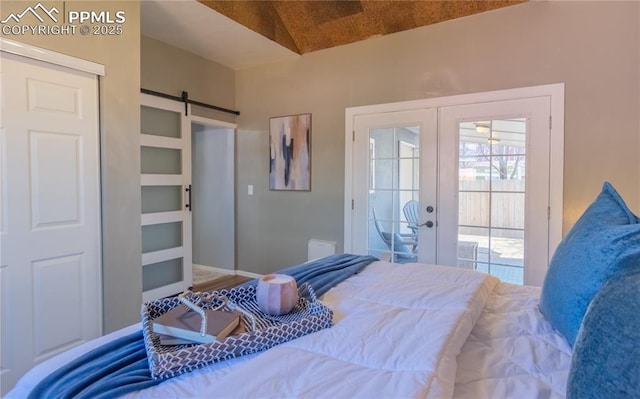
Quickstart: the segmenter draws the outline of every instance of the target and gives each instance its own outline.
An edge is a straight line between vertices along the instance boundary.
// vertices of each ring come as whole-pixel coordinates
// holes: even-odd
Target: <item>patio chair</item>
[[[419,226],[419,215],[418,202],[415,200],[408,200],[403,207],[403,212],[408,223],[407,226],[410,230],[411,229],[417,241],[417,237]]]
[[[376,218],[375,210],[372,209],[373,213],[375,227],[382,240],[392,253],[392,258],[394,263],[400,263],[417,262],[417,255],[407,246],[410,245],[415,246],[416,242],[409,237],[406,242],[402,234],[395,232],[393,234],[385,231],[377,217]]]

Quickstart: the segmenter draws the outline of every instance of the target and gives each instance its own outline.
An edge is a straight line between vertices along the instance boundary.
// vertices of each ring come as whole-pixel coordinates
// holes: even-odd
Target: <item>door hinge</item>
[[[547,210],[548,211],[547,214],[547,219],[550,220],[550,207],[548,207]]]
[[[352,199],[351,202],[351,209],[354,210],[354,199]]]
[[[551,131],[552,127],[552,116],[549,116],[549,128]]]
[[[352,141],[355,142],[355,131],[352,131]]]

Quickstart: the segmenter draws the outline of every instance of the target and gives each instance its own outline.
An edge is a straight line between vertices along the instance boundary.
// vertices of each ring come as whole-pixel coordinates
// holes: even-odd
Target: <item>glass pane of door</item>
[[[182,230],[183,232],[182,222],[174,222],[170,223],[162,223],[142,226],[142,254],[172,248],[181,247],[183,244]]]
[[[524,281],[524,268],[525,194],[527,126],[527,118],[481,120],[459,123],[458,191],[458,245],[457,262],[458,266],[474,269],[494,275],[503,281],[522,285]]]
[[[382,259],[396,263],[417,262],[418,232],[417,210],[419,191],[419,164],[420,126],[400,126],[369,129],[369,138],[368,237],[368,253]],[[415,204],[415,210],[408,213],[407,209]]]
[[[142,270],[143,276],[143,291],[148,291],[164,287],[175,283],[182,280],[184,272],[183,258],[175,258],[168,260],[159,262],[152,264],[144,265]]]
[[[167,148],[147,146],[141,146],[141,174],[169,174],[180,175],[182,172],[182,153],[181,149]]]
[[[182,186],[141,186],[141,204],[142,214],[163,212],[180,211],[183,205],[183,201]]]
[[[142,105],[141,108],[141,132],[142,134],[176,138],[181,138],[181,113],[169,111],[161,109]]]

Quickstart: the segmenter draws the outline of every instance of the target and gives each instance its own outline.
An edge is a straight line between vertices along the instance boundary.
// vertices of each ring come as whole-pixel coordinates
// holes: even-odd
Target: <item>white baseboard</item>
[[[236,275],[253,278],[259,278],[263,276],[263,275],[245,271],[239,270],[231,270],[208,266],[196,264],[191,264],[195,268],[202,269],[211,271],[227,275]]]
[[[197,268],[203,270],[219,273],[229,275],[236,275],[235,271],[226,269],[209,266],[196,264],[192,264],[193,268]]]

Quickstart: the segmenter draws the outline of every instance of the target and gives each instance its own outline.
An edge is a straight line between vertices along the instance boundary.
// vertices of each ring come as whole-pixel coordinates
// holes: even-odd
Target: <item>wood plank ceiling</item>
[[[198,0],[198,1],[233,20],[295,52],[301,54],[350,43],[366,39],[445,21],[521,3],[527,0],[505,0],[501,1],[479,0],[447,0],[443,1],[429,0],[410,1],[400,0],[385,1],[381,0],[352,0],[332,1],[328,0],[296,1],[258,1]]]

